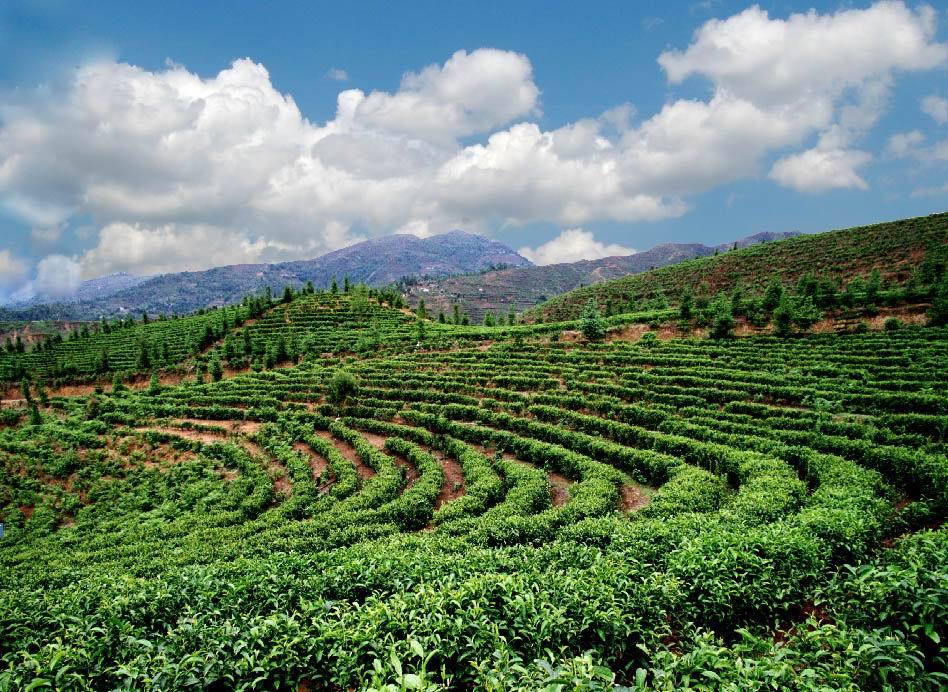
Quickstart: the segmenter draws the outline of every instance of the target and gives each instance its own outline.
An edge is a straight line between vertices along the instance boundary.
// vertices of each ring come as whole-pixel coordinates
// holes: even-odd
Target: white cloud
[[[822,192],[833,189],[849,188],[868,189],[868,183],[858,175],[855,169],[868,163],[872,156],[865,152],[840,149],[825,149],[817,147],[797,154],[782,158],[774,163],[769,176],[784,186],[808,193]]]
[[[926,96],[922,101],[921,106],[922,111],[934,119],[940,125],[948,124],[948,100],[935,95]]]
[[[331,80],[341,82],[345,82],[349,80],[349,76],[346,70],[339,68],[334,67],[327,71],[326,77]]]
[[[26,262],[16,257],[7,248],[0,251],[0,299],[6,298],[12,290],[21,285],[27,275],[28,267]]]
[[[840,93],[845,88],[859,85],[866,79],[890,73],[893,69],[912,70],[932,68],[948,60],[948,46],[934,42],[936,12],[926,5],[914,12],[901,2],[879,2],[866,9],[841,11],[831,15],[821,15],[812,9],[805,14],[794,14],[785,20],[771,19],[766,11],[754,6],[725,20],[710,20],[697,31],[693,42],[686,51],[666,51],[658,60],[674,84],[691,75],[705,75],[720,89],[762,105],[792,105],[807,99],[824,99]]]
[[[35,280],[33,282],[33,291],[38,295],[42,295],[54,299],[67,298],[74,295],[81,281],[80,275],[81,271],[79,263],[68,257],[61,255],[50,255],[39,261]]]
[[[545,265],[583,260],[590,260],[613,256],[621,256],[635,254],[637,250],[617,244],[606,244],[595,239],[593,233],[579,228],[563,230],[557,237],[535,248],[522,247],[517,252],[538,265]]]
[[[898,158],[903,158],[917,155],[917,149],[925,140],[925,135],[919,130],[904,132],[893,134],[889,139],[886,146],[886,152],[891,156]]]
[[[345,98],[347,114],[355,123],[382,131],[412,136],[424,140],[439,140],[484,132],[536,111],[540,92],[532,78],[532,67],[527,57],[521,54],[493,49],[480,49],[469,53],[459,50],[442,66],[432,65],[417,73],[408,73],[403,78],[398,92],[392,94],[374,91],[367,95],[357,89],[340,94],[340,102]]]
[[[215,76],[203,78],[178,65],[154,72],[129,65],[104,62],[80,66],[68,86],[0,100],[0,204],[31,226],[43,228],[92,223],[88,238],[97,243],[77,255],[83,277],[123,270],[152,273],[230,262],[267,261],[316,255],[364,237],[401,229],[429,234],[458,227],[482,231],[540,221],[567,227],[602,221],[631,222],[675,217],[688,211],[688,197],[737,179],[761,175],[773,155],[784,156],[770,170],[775,182],[806,191],[867,185],[857,170],[870,160],[857,142],[887,108],[890,87],[898,73],[945,64],[948,48],[934,40],[934,11],[891,2],[824,15],[811,12],[774,20],[756,6],[728,19],[707,21],[684,50],[664,52],[658,60],[673,85],[693,75],[710,80],[711,92],[707,99],[676,99],[637,121],[628,103],[559,128],[545,130],[535,122],[541,95],[526,55],[492,48],[457,52],[445,62],[405,74],[396,92],[344,90],[338,94],[336,116],[323,124],[307,121],[291,97],[275,90],[264,67],[244,58]]]
[[[140,274],[195,270],[211,266],[258,262],[270,252],[277,253],[283,248],[261,238],[251,240],[244,234],[201,224],[188,225],[170,224],[153,227],[113,223],[101,229],[97,246],[82,255],[81,262],[86,276],[97,276],[109,273],[115,267],[122,267],[128,272]]]

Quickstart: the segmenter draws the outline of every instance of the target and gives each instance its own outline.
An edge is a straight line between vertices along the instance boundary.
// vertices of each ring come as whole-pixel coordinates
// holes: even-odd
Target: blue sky
[[[113,271],[151,272],[314,255],[357,239],[398,231],[433,233],[460,226],[492,235],[544,262],[641,249],[666,241],[722,242],[762,230],[822,230],[944,210],[948,202],[948,34],[945,13],[922,4],[759,2],[602,2],[591,8],[564,2],[474,3],[70,2],[13,0],[0,6],[0,161],[0,295],[67,294],[78,279]],[[336,101],[340,92],[359,94],[345,118]]]

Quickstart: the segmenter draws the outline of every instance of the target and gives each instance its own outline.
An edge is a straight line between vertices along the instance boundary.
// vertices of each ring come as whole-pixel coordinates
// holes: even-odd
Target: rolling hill
[[[585,285],[595,284],[698,257],[704,257],[729,250],[796,236],[797,232],[772,233],[762,232],[733,242],[715,246],[693,243],[665,243],[648,250],[630,255],[541,266],[514,267],[498,270],[416,282],[401,287],[407,301],[415,307],[423,297],[427,307],[436,314],[440,311],[450,315],[455,304],[475,322],[481,322],[486,312],[505,313],[512,308],[519,312],[529,309],[553,297]]]
[[[789,238],[777,242],[740,248],[714,256],[688,260],[669,266],[578,289],[553,298],[532,313],[533,318],[540,315],[546,320],[576,319],[591,298],[603,307],[608,303],[619,305],[651,296],[659,291],[675,302],[685,289],[700,295],[732,290],[738,284],[751,293],[760,293],[773,276],[787,286],[795,284],[803,275],[810,273],[841,285],[857,277],[866,277],[875,269],[879,269],[883,282],[904,283],[927,255],[942,252],[948,243],[948,212],[921,217]]]

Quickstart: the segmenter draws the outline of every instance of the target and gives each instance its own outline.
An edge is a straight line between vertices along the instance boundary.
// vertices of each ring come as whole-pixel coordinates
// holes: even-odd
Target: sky
[[[116,272],[150,274],[230,264],[312,257],[361,240],[396,232],[429,235],[458,228],[495,237],[540,264],[625,254],[664,242],[721,243],[761,231],[818,231],[944,211],[948,206],[948,14],[929,4],[896,2],[597,2],[306,2],[66,2],[62,0],[6,0],[0,4],[0,301],[68,297],[82,280]]]

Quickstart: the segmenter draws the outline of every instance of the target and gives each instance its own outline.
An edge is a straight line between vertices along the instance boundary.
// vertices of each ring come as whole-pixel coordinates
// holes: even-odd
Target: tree
[[[337,282],[335,276],[333,276],[331,281],[330,290],[331,294],[336,295],[339,291]]]
[[[784,295],[783,286],[778,277],[773,276],[765,291],[762,306],[765,311],[772,312],[779,306]]]
[[[115,373],[112,384],[112,390],[113,394],[121,393],[127,391],[127,389],[123,382],[122,377],[120,373]]]
[[[146,370],[150,368],[151,364],[151,357],[147,346],[143,341],[139,346],[138,367],[139,370]]]
[[[352,291],[352,296],[350,302],[350,307],[353,313],[358,316],[363,316],[369,311],[369,299],[368,292],[365,286],[361,284],[355,287]]]
[[[292,302],[294,295],[292,287],[288,285],[286,285],[283,292],[282,299],[282,303],[286,304]]]
[[[929,312],[929,320],[931,325],[935,326],[939,326],[948,324],[948,274],[943,274],[938,282],[932,301],[932,306]]]
[[[416,311],[418,318],[422,320],[427,319],[428,315],[424,299],[420,297]]]
[[[426,337],[425,322],[420,316],[416,320],[416,333],[417,343],[421,343],[424,342]]]
[[[351,284],[348,275],[344,276],[344,285],[343,289],[344,293],[349,293],[351,288]]]
[[[773,310],[774,333],[779,336],[784,337],[790,336],[792,332],[792,326],[794,318],[794,310],[790,297],[784,294],[778,306]]]
[[[881,286],[881,275],[878,268],[874,268],[870,274],[869,280],[867,281],[865,289],[865,303],[868,305],[877,305],[879,301]]]
[[[217,382],[221,380],[223,376],[223,369],[219,358],[215,355],[210,361],[209,368],[210,375],[213,381]]]
[[[45,406],[49,406],[49,398],[44,384],[42,380],[36,382],[36,386],[37,396],[41,405]]]
[[[586,338],[590,341],[598,341],[605,337],[606,330],[606,326],[605,322],[601,316],[594,299],[590,299],[587,303],[581,315],[581,329]]]
[[[32,397],[30,387],[29,379],[25,378],[21,379],[20,386],[22,397],[28,404],[32,403]]]
[[[811,297],[807,296],[796,306],[793,316],[793,321],[802,331],[806,331],[814,324],[822,318],[822,314],[814,303]]]
[[[688,320],[692,318],[693,305],[694,301],[692,292],[689,290],[685,290],[681,297],[679,309],[680,318],[684,320]]]
[[[485,314],[483,323],[485,327],[495,327],[495,322],[494,315],[490,312],[485,313]]]
[[[439,310],[438,320],[439,324],[445,324],[446,322],[446,318],[444,313],[443,310]]]
[[[358,385],[353,375],[345,370],[337,370],[331,378],[328,384],[328,399],[331,404],[338,405],[344,403],[348,397],[355,395],[358,390]]]
[[[456,326],[461,324],[460,310],[458,305],[454,304],[452,307],[453,317],[453,322]]]
[[[110,369],[110,362],[107,350],[103,350],[100,352],[96,367],[97,372],[101,374],[107,373]]]
[[[31,402],[29,410],[29,421],[31,425],[40,425],[43,423],[43,419],[36,404]]]
[[[153,395],[157,395],[161,390],[160,380],[159,379],[157,373],[153,371],[150,380],[148,390],[148,394]]]
[[[732,304],[722,292],[716,298],[711,306],[712,314],[712,324],[710,334],[712,338],[721,339],[732,337],[735,324],[733,313]]]
[[[303,292],[308,295],[313,295],[315,292],[314,286],[311,280],[307,280],[307,281],[304,287]]]

